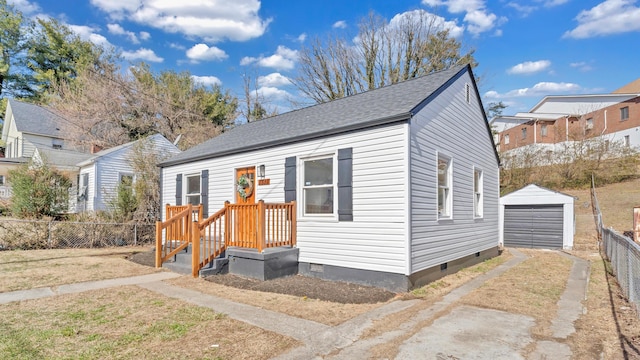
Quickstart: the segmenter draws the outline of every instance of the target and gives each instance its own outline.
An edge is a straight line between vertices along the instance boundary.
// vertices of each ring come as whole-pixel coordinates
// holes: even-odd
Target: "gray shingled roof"
[[[54,166],[59,167],[77,167],[76,164],[89,158],[93,156],[92,154],[75,151],[71,150],[55,149],[47,146],[37,145],[36,146],[41,155],[45,156],[48,162]]]
[[[469,66],[460,66],[355,95],[293,111],[263,120],[238,126],[220,135],[193,147],[158,165],[162,167],[184,163],[294,142],[397,121],[408,120],[416,109],[451,79],[464,71],[471,71]]]
[[[18,131],[26,133],[36,134],[59,138],[64,138],[62,131],[64,125],[65,119],[44,107],[19,101],[13,99],[9,99],[10,104],[15,122]]]

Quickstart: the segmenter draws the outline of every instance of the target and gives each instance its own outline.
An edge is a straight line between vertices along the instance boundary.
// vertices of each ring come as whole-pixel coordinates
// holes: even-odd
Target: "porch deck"
[[[295,202],[287,203],[266,203],[262,200],[254,204],[231,204],[227,201],[224,207],[206,219],[202,219],[202,206],[184,205],[174,206],[166,205],[167,221],[156,223],[156,267],[162,267],[162,264],[172,257],[176,257],[184,250],[190,249],[192,276],[197,277],[202,269],[216,259],[224,255],[226,250],[233,248],[241,254],[249,254],[245,251],[251,251],[262,256],[262,261],[271,258],[268,254],[276,252],[268,251],[265,255],[265,250],[276,248],[294,248],[296,244],[296,231]],[[297,270],[297,249],[295,249],[296,266]],[[245,258],[237,256],[233,259]],[[292,259],[289,254],[286,259]]]

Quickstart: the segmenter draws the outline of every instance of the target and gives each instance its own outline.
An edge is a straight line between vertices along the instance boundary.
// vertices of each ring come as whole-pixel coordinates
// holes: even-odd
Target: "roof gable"
[[[103,158],[111,156],[117,156],[121,152],[132,147],[135,144],[141,141],[146,140],[151,141],[156,145],[163,141],[166,145],[174,147],[176,152],[179,152],[178,148],[166,139],[163,135],[159,134],[155,134],[146,138],[134,141],[117,146],[107,149],[101,151],[94,154],[87,159],[81,162],[77,163],[77,166],[81,167],[89,165]]]
[[[7,108],[11,108],[12,119],[15,123],[16,129],[20,132],[48,136],[54,138],[64,138],[63,134],[63,130],[64,123],[68,121],[51,110],[44,107],[19,101],[13,99],[9,99]]]
[[[467,65],[456,67],[362,93],[286,113],[263,120],[238,126],[222,134],[183,152],[160,165],[165,166],[178,164],[289,143],[400,121],[406,121],[434,95],[452,79],[471,69]]]

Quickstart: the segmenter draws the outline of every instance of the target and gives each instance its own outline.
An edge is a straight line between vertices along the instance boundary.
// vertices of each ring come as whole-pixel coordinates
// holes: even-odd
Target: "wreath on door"
[[[240,196],[244,200],[252,194],[254,189],[253,184],[253,183],[249,177],[245,174],[246,175],[241,175],[238,179],[236,185],[237,191]]]

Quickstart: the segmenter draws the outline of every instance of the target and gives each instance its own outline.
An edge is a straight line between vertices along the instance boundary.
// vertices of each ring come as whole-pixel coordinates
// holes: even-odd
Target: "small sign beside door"
[[[258,181],[258,185],[270,185],[270,179],[259,179]]]

